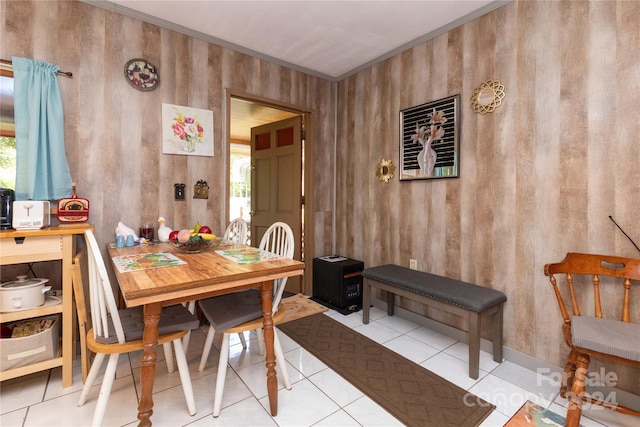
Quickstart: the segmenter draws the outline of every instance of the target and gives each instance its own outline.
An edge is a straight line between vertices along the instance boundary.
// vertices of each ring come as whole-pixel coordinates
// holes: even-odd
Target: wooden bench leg
[[[469,312],[469,326],[469,376],[473,379],[478,379],[479,375],[480,338],[480,314],[475,312]]]
[[[388,316],[392,316],[394,315],[395,303],[395,296],[396,295],[391,292],[387,291],[387,312]]]
[[[502,350],[503,328],[503,304],[500,304],[497,310],[493,315],[492,322],[493,346],[493,356],[494,361],[498,363],[502,363]]]
[[[362,299],[363,316],[362,316],[364,325],[369,323],[370,313],[371,286],[368,279],[365,278],[363,285],[363,301]]]

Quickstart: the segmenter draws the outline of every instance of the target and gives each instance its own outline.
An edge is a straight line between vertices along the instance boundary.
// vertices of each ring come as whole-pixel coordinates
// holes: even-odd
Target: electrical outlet
[[[409,264],[409,268],[415,270],[417,270],[417,260],[415,259],[410,259]]]

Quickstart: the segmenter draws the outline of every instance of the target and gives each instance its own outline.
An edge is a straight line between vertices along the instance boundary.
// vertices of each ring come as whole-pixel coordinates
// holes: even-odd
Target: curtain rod
[[[12,61],[7,60],[3,59],[0,59],[0,63],[7,66],[12,72]],[[56,74],[61,75],[63,75],[70,78],[73,77],[73,72],[57,71]]]

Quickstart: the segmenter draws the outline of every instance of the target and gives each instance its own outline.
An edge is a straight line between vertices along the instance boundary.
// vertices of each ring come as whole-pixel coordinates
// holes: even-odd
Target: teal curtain
[[[72,182],[64,145],[64,119],[62,101],[56,75],[60,67],[47,63],[13,56],[14,90],[14,108],[16,143],[16,200],[57,200],[71,195]]]

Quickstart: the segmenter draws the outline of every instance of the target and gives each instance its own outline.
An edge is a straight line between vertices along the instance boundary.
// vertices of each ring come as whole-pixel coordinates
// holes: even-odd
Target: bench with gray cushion
[[[468,320],[469,350],[469,376],[476,380],[479,375],[480,335],[481,316],[492,316],[492,331],[493,355],[496,362],[502,362],[502,331],[503,305],[507,299],[503,292],[454,279],[415,270],[392,264],[388,264],[365,269],[362,274],[364,278],[363,295],[363,322],[368,325],[370,310],[371,287],[375,287],[387,292],[387,312],[390,317],[394,314],[395,301],[394,294],[462,317]]]

